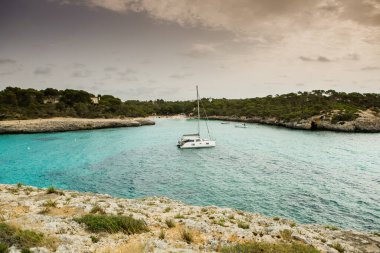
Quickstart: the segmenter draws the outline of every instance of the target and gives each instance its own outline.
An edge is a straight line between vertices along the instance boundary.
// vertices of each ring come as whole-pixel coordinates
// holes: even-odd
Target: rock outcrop
[[[56,132],[60,132],[82,130],[86,130],[107,128],[130,127],[134,127],[146,125],[153,125],[156,123],[151,120],[143,118],[112,119],[94,119],[72,118],[53,118],[49,119],[44,119],[22,120],[0,121],[0,134],[21,133],[37,133]]]
[[[359,132],[376,133],[380,132],[380,114],[370,110],[365,111],[359,111],[358,116],[355,120],[349,121],[342,121],[334,123],[332,121],[332,116],[334,112],[328,115],[323,114],[314,116],[307,119],[296,121],[291,121],[281,120],[274,118],[248,117],[210,116],[209,119],[216,120],[229,121],[233,121],[251,123],[258,123],[262,124],[280,126],[293,129],[312,130],[323,130],[343,132]]]
[[[9,224],[20,229],[36,231],[41,233],[52,242],[47,246],[31,247],[32,252],[127,252],[219,252],[222,247],[251,241],[273,243],[288,242],[295,242],[313,246],[321,252],[337,253],[338,252],[356,252],[371,253],[380,252],[380,234],[343,230],[331,226],[313,225],[302,225],[286,219],[276,217],[272,218],[261,215],[228,208],[191,206],[163,197],[152,197],[140,199],[130,199],[114,198],[108,195],[67,191],[55,191],[19,185],[0,185],[0,223]],[[87,231],[84,224],[78,223],[76,219],[89,213],[101,213],[105,215],[111,215],[131,216],[136,219],[143,219],[150,230],[139,234],[117,233],[95,233]],[[183,230],[191,234],[191,240],[186,241],[183,235]],[[21,252],[16,246],[11,246],[11,252]]]

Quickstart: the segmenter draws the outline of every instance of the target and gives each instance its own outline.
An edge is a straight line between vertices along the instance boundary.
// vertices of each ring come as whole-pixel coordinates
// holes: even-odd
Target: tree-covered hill
[[[68,89],[64,90],[59,90],[48,88],[44,90],[24,89],[13,87],[8,87],[0,92],[0,120],[60,117],[103,118],[124,117],[142,117],[152,115],[171,115],[183,113],[188,115],[195,112],[196,101],[165,101],[160,99],[152,101],[140,101],[132,100],[122,101],[118,98],[108,95],[96,96],[85,91]],[[334,121],[348,121],[356,118],[359,110],[371,109],[376,112],[380,112],[380,94],[367,93],[363,94],[339,92],[332,90],[325,91],[321,90],[315,90],[311,92],[302,92],[256,98],[242,99],[201,99],[208,115],[247,117],[276,118],[282,120],[295,120],[306,119],[312,116],[331,112],[335,110],[340,111],[334,115]]]

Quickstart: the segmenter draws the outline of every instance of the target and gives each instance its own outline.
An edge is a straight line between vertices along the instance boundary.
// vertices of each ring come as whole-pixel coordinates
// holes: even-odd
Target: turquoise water
[[[347,134],[343,133],[298,131],[274,127],[252,124],[246,129],[234,127],[234,123],[224,125],[217,121],[209,122],[218,147],[211,149],[181,150],[176,147],[176,141],[181,134],[195,132],[196,126],[193,120],[158,119],[155,126],[44,134],[22,135],[0,135],[0,183],[15,183],[19,182],[40,187],[53,185],[61,188],[104,193],[131,198],[159,195],[181,200],[189,204],[226,206],[265,214],[271,216],[282,216],[304,223],[332,224],[337,226],[362,230],[380,230],[380,134]]]

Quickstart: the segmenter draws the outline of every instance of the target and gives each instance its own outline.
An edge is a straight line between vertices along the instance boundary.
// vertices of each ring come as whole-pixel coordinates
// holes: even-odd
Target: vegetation
[[[43,246],[45,242],[45,239],[43,234],[35,232],[31,230],[23,230],[7,224],[5,223],[0,223],[0,252],[7,252],[9,247],[13,246],[13,245],[19,248],[23,248],[27,249],[33,247]]]
[[[46,201],[43,205],[45,207],[56,207],[57,205],[56,201],[50,200],[50,199]]]
[[[90,213],[94,214],[98,213],[101,214],[105,214],[106,212],[105,213],[104,209],[97,205],[95,205],[90,211]]]
[[[132,234],[144,232],[148,231],[148,228],[143,220],[138,220],[131,217],[116,215],[89,214],[79,218],[75,219],[78,223],[82,223],[86,225],[87,229],[91,232],[97,233],[102,232],[114,233],[121,232],[128,234]]]
[[[165,222],[168,227],[168,228],[172,228],[175,227],[175,223],[174,220],[170,219],[167,219]]]
[[[193,242],[194,238],[194,237],[191,231],[190,230],[185,228],[185,230],[184,228],[181,232],[181,236],[183,240],[189,244]]]
[[[126,117],[140,117],[154,114],[161,115],[170,115],[183,113],[188,115],[195,112],[196,101],[165,101],[161,99],[146,101],[127,100],[123,102],[118,98],[108,95],[97,96],[81,90],[59,90],[48,88],[44,90],[24,89],[13,87],[8,87],[0,92],[0,120],[16,119],[46,118],[59,116],[66,117],[101,118]],[[315,90],[311,92],[302,92],[246,99],[208,99],[204,98],[200,101],[205,106],[207,115],[259,117],[264,118],[273,117],[284,120],[296,120],[305,119],[315,115],[327,114],[336,109],[336,113],[330,115],[334,123],[356,119],[358,110],[372,109],[378,112],[380,111],[380,94],[368,93],[353,93],[337,92],[333,90]],[[100,98],[97,104],[92,102],[92,98]]]
[[[238,222],[238,227],[244,229],[249,229],[249,224],[241,222]]]
[[[164,230],[162,229],[161,228],[159,235],[159,239],[164,240],[166,235]]]
[[[292,237],[292,231],[288,229],[283,229],[285,230],[281,230],[280,233],[281,237],[285,240],[287,241],[291,241]]]
[[[343,247],[342,248],[341,244],[337,243],[333,243],[335,244],[329,245],[338,251],[340,253],[344,253],[345,251]]]
[[[311,246],[295,242],[291,243],[277,243],[255,242],[248,242],[250,243],[239,244],[222,248],[221,252],[224,253],[274,253],[272,252],[281,253],[319,253],[320,251]]]
[[[53,186],[49,186],[46,191],[47,194],[57,194],[58,192]]]
[[[326,225],[326,226],[323,227],[325,228],[333,231],[338,230],[339,230],[339,228],[335,226],[330,225]]]
[[[8,245],[4,243],[0,243],[0,253],[8,253],[9,252],[9,248]]]

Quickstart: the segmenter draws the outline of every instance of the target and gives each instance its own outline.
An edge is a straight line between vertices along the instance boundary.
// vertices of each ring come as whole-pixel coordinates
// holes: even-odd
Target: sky
[[[132,99],[147,100],[161,98],[167,100],[189,100],[195,97],[195,85],[199,85],[201,97],[228,98],[245,98],[319,89],[352,92],[350,91],[380,93],[380,0],[0,0],[0,89],[10,86],[40,89],[51,87],[59,89],[83,89],[95,94],[110,94],[125,100]]]

